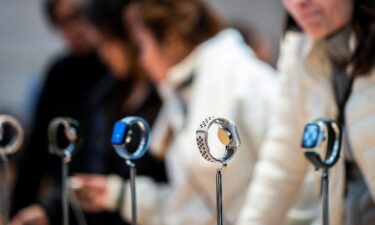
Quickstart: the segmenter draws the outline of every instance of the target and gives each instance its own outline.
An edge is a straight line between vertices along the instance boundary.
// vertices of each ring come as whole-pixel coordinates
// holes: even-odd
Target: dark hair
[[[374,69],[375,65],[375,0],[353,0],[354,6],[353,15],[351,23],[352,28],[356,38],[356,45],[353,53],[351,57],[350,64],[352,67],[351,73],[354,75],[367,75]],[[287,19],[285,28],[284,32],[291,30],[295,30],[300,31],[302,30],[291,16],[287,14]]]
[[[287,31],[302,31],[302,29],[300,27],[292,17],[288,14],[286,14],[286,22],[284,28],[284,36]]]
[[[132,6],[128,12],[129,21],[140,21],[146,28],[150,30],[155,37],[157,41],[161,42],[165,41],[167,35],[171,30],[175,31],[182,39],[192,46],[195,46],[217,34],[223,27],[222,21],[210,10],[207,7],[201,0],[136,0],[138,1],[133,1]]]
[[[44,3],[44,11],[46,16],[49,23],[53,25],[56,25],[57,19],[55,13],[55,7],[56,3],[60,0],[45,0]]]
[[[48,20],[49,23],[54,26],[63,25],[59,23],[63,23],[68,21],[66,20],[71,20],[73,19],[80,18],[83,14],[82,10],[84,7],[85,2],[76,0],[74,7],[74,11],[69,17],[64,19],[66,21],[58,21],[59,19],[56,14],[56,7],[58,3],[65,1],[63,0],[45,0],[44,5],[44,11]]]
[[[91,0],[88,4],[86,10],[86,14],[89,20],[103,33],[112,37],[117,38],[124,40],[129,40],[129,34],[127,31],[126,26],[124,26],[122,18],[123,12],[125,8],[130,2],[127,0]]]
[[[355,50],[352,56],[351,62],[353,66],[353,70],[354,74],[369,74],[375,65],[375,2],[372,0],[354,0],[354,13],[352,23],[353,30],[355,34],[357,40]]]

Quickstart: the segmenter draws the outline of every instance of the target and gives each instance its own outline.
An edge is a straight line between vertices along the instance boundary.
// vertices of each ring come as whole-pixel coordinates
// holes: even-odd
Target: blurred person
[[[66,46],[65,51],[58,56],[51,64],[46,72],[44,84],[40,92],[38,100],[36,104],[33,122],[33,127],[30,133],[29,139],[19,161],[17,168],[17,176],[13,193],[12,202],[12,225],[27,224],[38,224],[42,225],[49,224],[49,218],[55,217],[49,202],[40,200],[48,198],[53,191],[50,190],[51,185],[42,185],[53,180],[58,180],[60,160],[56,157],[50,155],[48,151],[47,128],[50,121],[55,117],[60,116],[73,117],[80,121],[85,117],[84,108],[83,106],[93,87],[105,73],[105,69],[98,59],[93,47],[92,40],[87,23],[82,15],[82,1],[74,0],[48,0],[44,2],[44,8],[48,19],[51,24],[60,34]]]
[[[151,143],[151,150],[154,155],[166,160],[169,184],[159,184],[146,177],[137,177],[137,193],[143,193],[137,200],[138,208],[138,224],[143,225],[153,225],[214,224],[216,219],[215,166],[205,161],[200,154],[195,143],[195,130],[204,118],[212,115],[227,118],[237,123],[242,142],[241,148],[231,161],[224,173],[223,190],[224,222],[231,225],[237,221],[238,213],[242,206],[247,187],[252,178],[252,167],[256,162],[263,138],[269,125],[272,111],[272,100],[277,89],[276,76],[272,68],[259,60],[246,44],[237,30],[226,28],[220,18],[200,0],[144,0],[133,2],[126,12],[125,20],[130,26],[139,47],[139,60],[146,72],[157,86],[163,101],[163,106],[155,122]],[[131,203],[129,181],[109,180],[104,177],[96,177],[95,185],[90,185],[88,181],[80,180],[87,185],[81,190],[93,194],[91,198],[95,200],[85,206],[87,210],[118,210],[126,221],[131,221]],[[125,194],[120,188],[126,182]],[[118,208],[115,203],[120,201],[122,206]],[[86,200],[82,197],[81,202]]]
[[[151,84],[137,67],[135,61],[135,49],[129,39],[127,31],[122,24],[121,16],[123,8],[127,5],[127,1],[121,0],[93,0],[86,3],[85,11],[90,23],[90,33],[99,57],[109,70],[111,76],[103,76],[98,81],[82,104],[84,108],[84,118],[81,118],[84,140],[81,147],[74,156],[70,165],[70,175],[87,181],[91,184],[95,183],[96,174],[112,174],[106,179],[111,180],[125,179],[129,177],[129,171],[123,160],[117,156],[110,143],[110,136],[114,122],[125,116],[136,115],[143,117],[152,125],[154,119],[160,107],[160,99]],[[162,161],[147,155],[137,162],[138,173],[151,177],[156,181],[165,181],[164,166]],[[87,224],[91,225],[108,223],[115,225],[125,224],[115,211],[91,211],[84,214]],[[59,194],[48,206],[48,224],[61,224]],[[78,189],[76,194],[88,200],[93,200],[87,193]],[[80,223],[71,212],[71,223],[75,224]],[[87,202],[82,202],[84,210]],[[43,224],[27,220],[33,224]],[[57,167],[55,171],[61,171]]]
[[[330,171],[329,198],[330,221],[331,225],[375,224],[375,167],[374,160],[375,104],[374,98],[375,88],[375,2],[370,0],[283,0],[283,4],[289,15],[281,49],[281,55],[278,66],[282,77],[282,82],[275,115],[275,123],[271,126],[269,135],[262,150],[262,155],[256,167],[254,180],[250,187],[248,196],[238,224],[279,224],[284,220],[285,214],[295,199],[304,178],[313,174],[313,168],[304,157],[300,147],[300,143],[304,125],[318,118],[327,117],[336,119],[343,128],[342,154],[337,164]],[[318,209],[320,179],[316,179],[316,185],[312,185],[314,189],[316,206]],[[316,224],[321,224],[321,216],[316,216]],[[269,173],[269,171],[279,171],[276,173]]]
[[[82,208],[86,213],[88,224],[125,224],[116,209],[120,203],[116,202],[110,210],[104,210],[98,207],[89,206],[99,200],[93,192],[86,191],[85,186],[95,186],[99,183],[111,183],[129,179],[129,169],[122,158],[117,155],[112,146],[110,140],[114,123],[126,116],[139,116],[143,118],[152,126],[161,105],[161,101],[154,86],[139,67],[136,61],[137,50],[130,37],[128,29],[123,25],[122,14],[128,4],[128,0],[90,0],[86,8],[86,15],[92,26],[95,37],[95,45],[100,58],[109,70],[111,75],[101,80],[89,102],[91,115],[90,131],[88,136],[94,138],[86,143],[88,152],[84,155],[83,164],[90,164],[85,169],[72,174],[74,179],[83,187],[74,191],[80,201]],[[163,161],[147,154],[136,162],[138,174],[145,176],[155,182],[166,183],[166,178]],[[109,192],[116,191],[107,186]]]

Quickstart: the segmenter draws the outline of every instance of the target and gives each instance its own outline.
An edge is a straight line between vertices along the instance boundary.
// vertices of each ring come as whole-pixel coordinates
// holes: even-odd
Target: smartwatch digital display
[[[147,122],[143,118],[139,117],[132,116],[130,117],[126,117],[119,121],[115,123],[112,133],[111,142],[118,155],[123,158],[127,160],[133,160],[138,159],[144,156],[147,151],[149,146],[150,134],[150,128]],[[128,139],[131,139],[132,129],[133,126],[137,126],[139,129],[139,138],[140,140],[135,151],[131,153],[128,148]]]
[[[340,156],[341,152],[341,143],[342,135],[341,128],[336,121],[328,118],[320,118],[311,123],[308,123],[305,127],[304,132],[302,137],[301,146],[304,150],[304,153],[307,159],[314,165],[316,169],[326,169],[332,167],[338,160]],[[324,152],[323,146],[323,142],[326,147]],[[322,154],[325,152],[325,155]]]
[[[319,125],[312,123],[310,123],[305,126],[302,142],[302,147],[305,148],[314,148],[318,146],[322,136],[321,131]]]
[[[124,144],[125,140],[125,136],[127,127],[126,123],[119,121],[117,122],[116,122],[114,126],[112,135],[111,142],[114,145],[119,145]]]

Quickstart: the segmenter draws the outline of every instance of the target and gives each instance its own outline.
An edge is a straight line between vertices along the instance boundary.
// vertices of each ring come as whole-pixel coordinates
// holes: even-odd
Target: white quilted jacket
[[[278,66],[282,77],[281,87],[275,120],[261,153],[261,158],[255,169],[256,173],[252,184],[249,188],[246,205],[242,211],[239,224],[244,225],[268,225],[281,224],[286,212],[293,202],[300,189],[306,174],[313,174],[311,166],[304,157],[300,145],[302,131],[305,124],[319,117],[327,117],[336,118],[338,111],[334,98],[334,94],[330,81],[331,68],[328,62],[323,43],[318,41],[314,43],[299,33],[289,32],[286,36],[282,45],[281,54]],[[350,143],[356,162],[363,172],[366,181],[375,200],[375,72],[373,71],[370,75],[357,78],[354,82],[352,93],[346,107],[346,124]],[[330,172],[330,225],[341,225],[343,220],[344,190],[344,156]],[[316,193],[318,193],[319,182],[316,182]],[[316,223],[320,224],[321,220],[317,218]]]
[[[268,127],[274,95],[277,87],[276,83],[275,72],[272,68],[260,62],[246,45],[237,31],[230,29],[226,29],[214,37],[198,46],[188,57],[169,71],[168,79],[159,86],[163,101],[163,111],[159,116],[153,128],[151,148],[159,156],[157,141],[163,138],[164,126],[169,123],[175,132],[174,140],[168,152],[164,155],[169,179],[169,183],[164,185],[153,182],[150,178],[139,176],[137,180],[138,204],[138,221],[140,225],[210,225],[216,223],[216,203],[215,174],[220,165],[206,162],[200,154],[195,141],[195,132],[201,122],[208,116],[224,117],[237,123],[241,137],[242,145],[223,173],[223,204],[225,216],[225,222],[229,225],[235,223],[244,200],[248,184],[251,180],[253,168],[263,139]],[[174,89],[194,74],[192,85],[189,89],[187,118],[184,122],[180,104]],[[120,211],[126,220],[131,220],[130,192],[128,188],[125,198],[125,205]],[[115,197],[109,197],[109,205],[115,205],[116,201]]]

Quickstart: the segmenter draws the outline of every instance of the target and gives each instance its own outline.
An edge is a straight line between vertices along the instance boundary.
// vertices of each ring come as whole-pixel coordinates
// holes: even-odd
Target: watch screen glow
[[[319,135],[320,130],[318,125],[316,124],[307,124],[304,131],[302,143],[302,147],[307,148],[311,148],[316,147],[318,141]]]
[[[116,122],[114,126],[111,140],[112,144],[118,145],[123,144],[125,136],[126,128],[126,124],[122,122]]]

